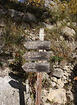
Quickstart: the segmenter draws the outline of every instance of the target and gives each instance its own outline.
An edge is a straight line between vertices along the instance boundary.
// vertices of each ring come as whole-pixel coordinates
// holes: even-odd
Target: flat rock
[[[63,77],[64,73],[63,75],[63,70],[59,68],[55,68],[53,72],[53,76],[58,77],[56,78],[60,78]]]
[[[58,79],[57,84],[58,89],[59,88],[63,88],[64,84],[64,82],[60,79]]]
[[[66,96],[66,91],[63,89],[55,89],[57,90],[53,90],[49,92],[47,99],[52,102],[53,100],[54,103],[58,103],[60,105],[61,104],[65,105],[66,101],[67,101]]]
[[[9,75],[7,74],[11,71],[10,70],[8,67],[3,69],[3,68],[0,67],[0,77],[4,77]]]
[[[3,77],[5,78],[0,77],[0,105],[26,105],[27,101],[28,103],[28,105],[31,105],[31,99],[29,94],[23,94],[27,92],[25,92],[26,90],[26,86],[22,84],[22,82],[21,81],[17,81],[8,76]]]
[[[69,28],[69,27],[66,26],[62,28],[62,32],[65,36],[69,37],[73,37],[76,33],[74,29]]]
[[[50,24],[44,23],[45,27],[50,30],[52,30],[56,29],[56,24],[52,25]]]
[[[4,78],[0,77],[0,105],[19,105],[19,93],[16,89],[12,88],[10,84],[9,83],[11,80],[11,78],[7,76]]]

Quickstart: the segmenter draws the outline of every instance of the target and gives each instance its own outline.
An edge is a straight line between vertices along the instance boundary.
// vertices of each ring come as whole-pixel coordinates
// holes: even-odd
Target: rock
[[[72,24],[69,22],[68,21],[67,26],[70,26]]]
[[[0,20],[0,28],[4,28],[5,26],[5,25],[4,21]]]
[[[46,103],[43,105],[50,105],[52,104]]]
[[[67,92],[67,96],[72,102],[74,99],[74,98],[73,94],[70,90],[68,91]]]
[[[37,20],[35,16],[34,15],[34,14],[28,12],[26,13],[25,13],[23,17],[23,21],[28,22],[35,22],[36,24]]]
[[[60,78],[63,77],[64,73],[63,75],[63,70],[59,68],[54,68],[53,72],[53,76],[58,77],[56,78]]]
[[[28,22],[37,22],[37,20],[35,16],[33,15],[35,14],[29,13],[30,12],[25,13],[18,11],[17,11],[13,9],[9,9],[8,12],[9,15],[16,21],[18,21],[16,22],[23,20],[21,21]]]
[[[51,82],[51,86],[54,87],[56,86],[56,83],[55,82]]]
[[[73,27],[74,26],[77,26],[77,23],[76,22],[72,22]]]
[[[48,74],[44,72],[43,75],[43,77],[41,78],[48,80],[49,80],[49,75]]]
[[[0,77],[2,77],[7,76],[10,71],[10,70],[7,66],[7,68],[2,69],[4,68],[0,68]]]
[[[67,65],[67,60],[63,59],[60,63],[61,66],[64,67]]]
[[[65,76],[62,77],[64,78],[62,79],[67,80],[67,77]]]
[[[67,82],[66,78],[63,77],[62,80],[64,84],[68,83],[68,80]]]
[[[67,41],[66,43],[68,48],[69,46],[70,50],[70,52],[69,56],[71,54],[74,49],[75,51],[76,46],[77,48],[77,44],[75,44],[74,40],[72,43]]]
[[[58,89],[59,88],[63,88],[64,86],[64,82],[60,79],[58,79],[57,84]]]
[[[51,90],[48,95],[47,98],[48,100],[54,103],[63,104],[65,105],[66,101],[67,101],[66,96],[66,91],[63,89],[57,89],[55,90]]]
[[[10,80],[11,82],[11,78],[7,76],[5,78],[1,78],[0,76],[0,105],[16,105],[14,104],[19,105],[19,95],[18,91],[15,90],[17,89],[12,88],[9,83]]]
[[[0,9],[0,16],[8,14],[6,13],[8,12],[4,9]]]
[[[58,6],[57,7],[57,3],[51,0],[44,0],[44,3],[45,7],[50,8],[48,9],[53,9],[54,10],[55,9],[56,10]]]
[[[26,94],[24,96],[24,92],[27,93],[24,91],[26,91],[25,87],[27,87],[23,84],[22,83],[21,79],[20,81],[17,81],[8,76],[3,77],[5,78],[0,77],[0,105],[21,105],[19,104],[24,105],[27,103],[29,104],[27,105],[31,105],[31,99],[29,94]]]
[[[62,28],[62,32],[64,36],[72,38],[70,37],[74,37],[75,33],[76,34],[75,30],[70,28],[66,26]]]
[[[72,54],[72,58],[77,58],[77,53],[75,52],[73,53]]]
[[[57,83],[57,78],[55,77],[51,77],[51,79],[52,81]]]
[[[62,36],[60,36],[60,40],[63,41],[64,41],[64,37]]]
[[[67,24],[69,27],[72,23],[72,26],[76,26],[77,24],[76,22],[71,22],[73,23],[68,22]]]
[[[63,70],[64,69],[65,70],[64,75],[67,75],[68,77],[68,73],[69,73],[73,72],[71,71],[73,68],[70,69],[69,66],[64,66]]]
[[[45,27],[50,30],[52,30],[56,28],[56,25],[55,24],[53,25],[45,23],[44,22]]]
[[[30,81],[26,80],[26,93],[29,93],[30,89],[29,88],[29,82]]]
[[[47,96],[48,95],[48,91],[46,89],[42,89],[42,95],[41,93],[43,103],[45,103],[47,99],[46,95]]]
[[[57,21],[57,23],[56,24],[58,28],[62,26],[62,22],[61,21]]]
[[[19,17],[20,19],[24,14],[25,13],[18,11],[17,11],[13,9],[9,9],[8,12],[10,16],[16,19]]]

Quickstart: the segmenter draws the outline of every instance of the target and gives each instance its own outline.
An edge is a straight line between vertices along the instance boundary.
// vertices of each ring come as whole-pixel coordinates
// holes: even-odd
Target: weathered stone
[[[45,27],[50,30],[52,30],[56,28],[56,24],[52,25],[50,24],[44,23]]]
[[[62,36],[60,36],[60,40],[63,41],[64,39],[64,37]]]
[[[67,64],[67,60],[62,60],[60,63],[60,64],[62,67],[63,69]]]
[[[57,84],[58,89],[59,88],[63,88],[64,86],[64,82],[60,79],[58,79]]]
[[[55,9],[55,11],[57,7],[57,3],[51,0],[43,0],[46,2],[44,3],[45,7],[46,7],[50,9],[54,9],[53,10]],[[51,7],[51,5],[52,5],[52,6]]]
[[[7,77],[4,78],[0,77],[0,105],[16,105],[14,104],[19,105],[19,95],[18,91],[15,90],[17,89],[12,88],[9,83],[10,80],[11,82],[11,78],[7,76]]]
[[[48,95],[48,91],[46,89],[42,89],[42,95],[41,93],[43,103],[45,103],[47,99],[46,95],[47,96]]]
[[[0,105],[25,105],[27,102],[27,105],[32,105],[32,103],[33,103],[31,99],[30,94],[27,94],[26,91],[26,86],[22,83],[21,79],[20,81],[17,81],[13,79],[8,76],[3,77],[5,78],[0,77]]]
[[[63,75],[63,70],[59,68],[54,68],[53,72],[53,76],[58,77],[56,78],[60,78],[63,77],[64,73]]]
[[[67,96],[72,102],[74,99],[74,98],[73,94],[70,90],[68,91],[67,92]]]
[[[74,37],[75,33],[76,34],[75,30],[70,28],[66,26],[63,28],[62,29],[62,33],[67,37]]]
[[[74,49],[75,51],[76,46],[77,48],[77,44],[75,44],[74,40],[72,43],[67,41],[66,44],[69,49],[70,47],[70,51],[69,56]]]
[[[55,77],[51,77],[51,79],[52,81],[57,83],[57,78]]]
[[[45,79],[49,80],[49,75],[48,74],[44,72],[42,78]]]
[[[32,14],[28,12],[24,14],[23,19],[25,22],[37,22],[37,21],[36,17]]]
[[[67,71],[64,71],[64,76],[67,77],[69,76],[67,75],[69,75]]]
[[[51,82],[52,87],[55,87],[56,85],[56,83],[55,82]]]
[[[8,68],[3,68],[5,69],[1,68],[0,69],[0,77],[8,76],[8,74],[10,71],[10,69]]]
[[[61,27],[62,25],[62,21],[57,21],[56,25],[57,23],[57,27]]]
[[[55,103],[61,104],[65,104],[67,100],[66,97],[66,91],[63,89],[57,89],[55,90],[51,90],[48,95],[47,99],[52,102]]]

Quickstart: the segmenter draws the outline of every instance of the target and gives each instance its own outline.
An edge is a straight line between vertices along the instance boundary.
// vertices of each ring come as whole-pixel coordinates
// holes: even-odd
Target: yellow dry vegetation
[[[32,2],[39,3],[42,1],[40,0],[29,0],[30,4]]]
[[[71,0],[68,5],[69,7],[70,13],[75,14],[77,14],[77,0]]]
[[[36,7],[43,5],[44,4],[44,0],[28,0],[28,2],[35,6],[38,6]]]

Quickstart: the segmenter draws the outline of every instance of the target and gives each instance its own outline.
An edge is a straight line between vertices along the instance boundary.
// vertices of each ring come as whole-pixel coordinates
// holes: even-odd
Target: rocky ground
[[[42,73],[42,90],[41,101],[41,105],[77,105],[77,56],[77,22],[75,21],[71,21],[66,18],[64,18],[60,20],[56,20],[56,22],[53,22],[55,17],[53,13],[52,20],[50,20],[50,16],[45,9],[41,12],[44,14],[42,14],[40,19],[38,19],[38,15],[36,15],[29,10],[28,12],[22,11],[13,8],[11,9],[7,8],[9,9],[2,8],[2,6],[0,6],[0,17],[2,17],[0,23],[0,105],[34,105],[35,98],[36,78],[36,74],[32,73],[24,73],[24,72],[21,67],[21,56],[25,53],[23,45],[20,41],[24,41],[19,39],[25,38],[25,41],[29,40],[38,40],[39,38],[39,30],[40,28],[44,28],[45,32],[45,40],[50,40],[51,42],[51,56],[50,60],[51,68],[50,73]],[[58,8],[56,2],[55,4],[52,0],[52,4],[53,2],[55,6],[56,7],[51,9],[52,11],[56,8]],[[14,35],[19,35],[19,33],[23,34],[19,37],[18,37]],[[12,19],[12,24],[7,21],[9,20]],[[8,34],[9,29],[12,30]],[[46,2],[45,6],[49,5]],[[17,33],[16,34],[11,32],[13,31]],[[4,35],[8,35],[4,38],[3,37]],[[11,39],[9,35],[10,34],[12,38]],[[18,40],[17,42],[13,40]],[[42,19],[42,21],[39,20]]]

